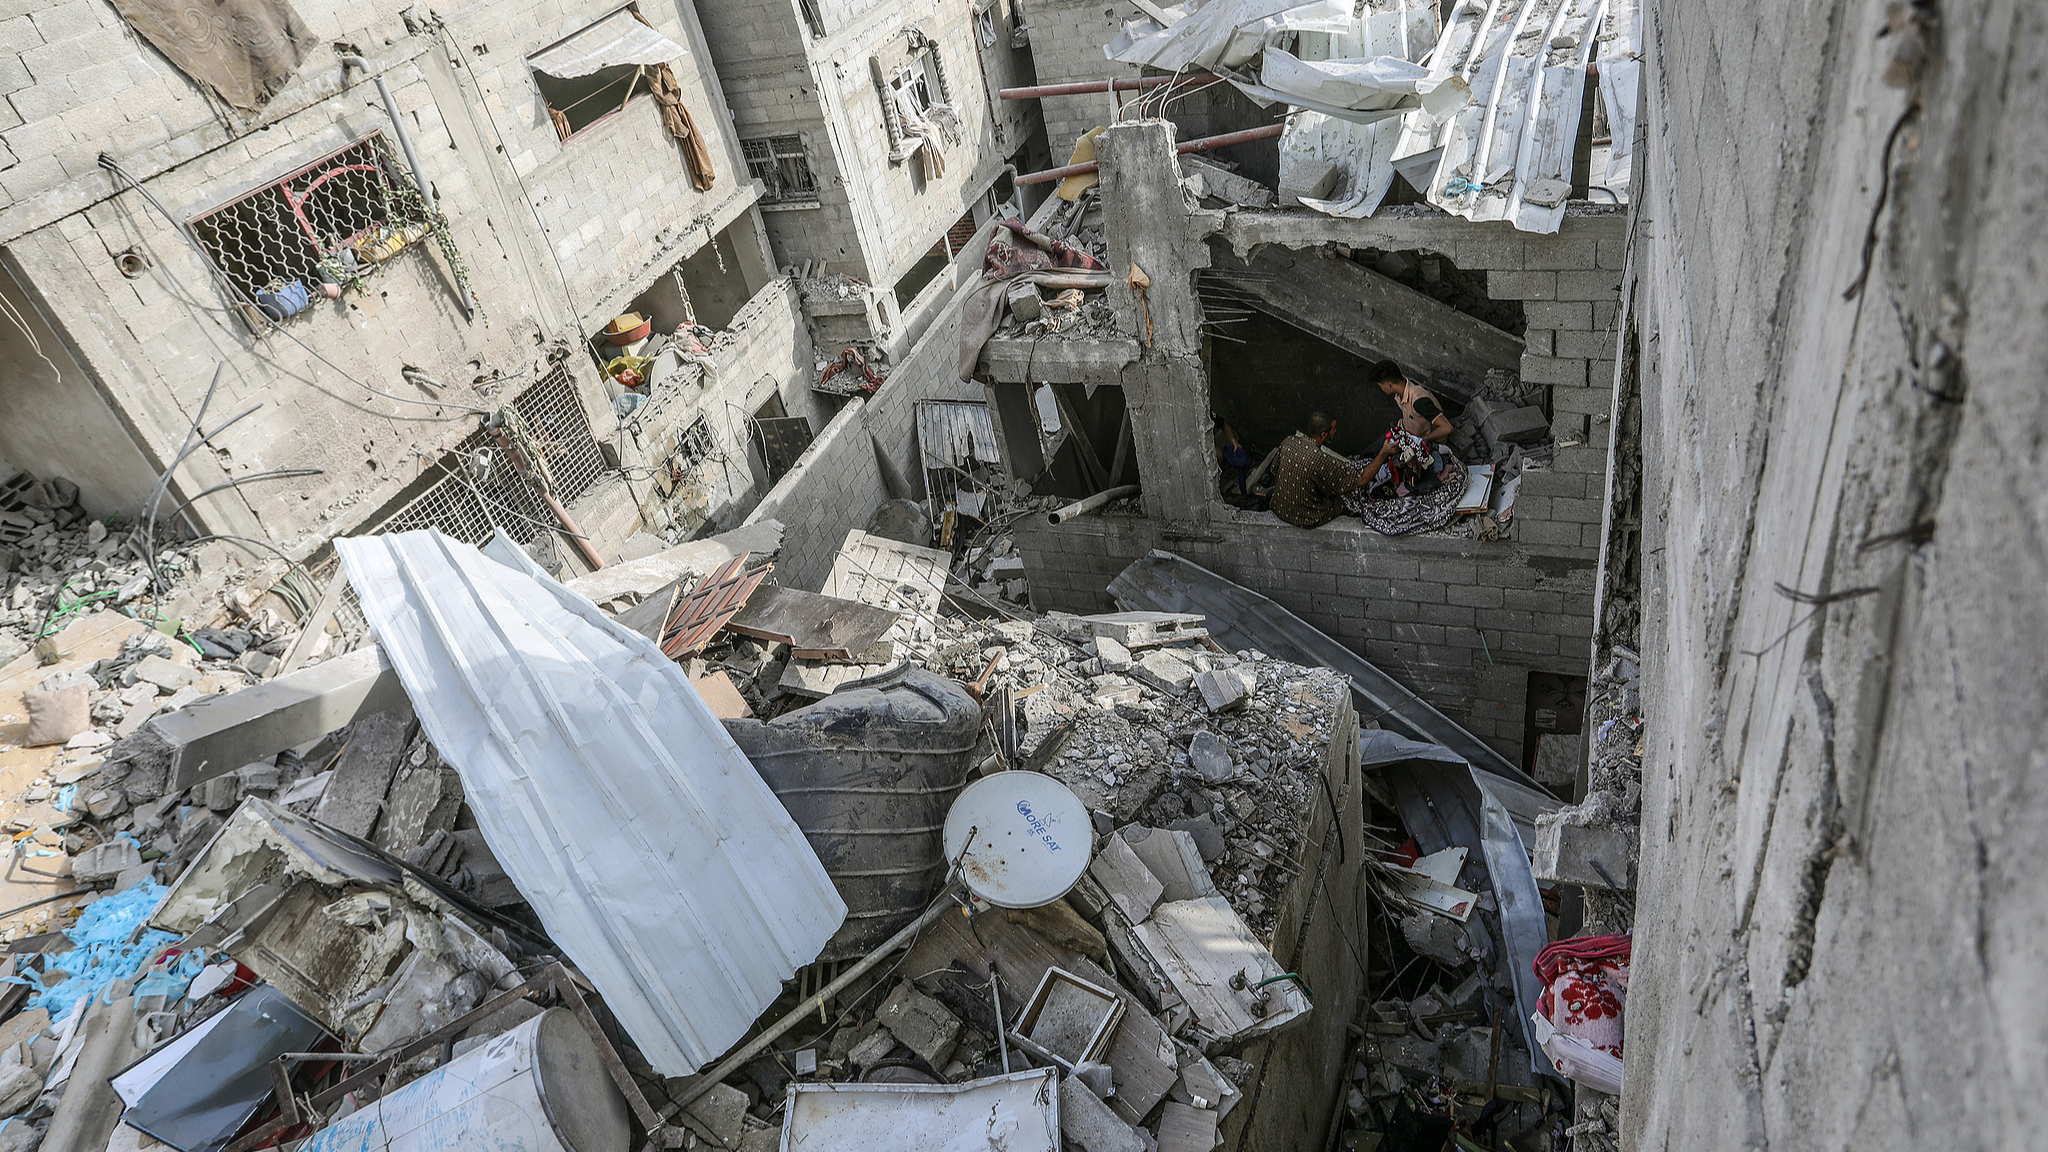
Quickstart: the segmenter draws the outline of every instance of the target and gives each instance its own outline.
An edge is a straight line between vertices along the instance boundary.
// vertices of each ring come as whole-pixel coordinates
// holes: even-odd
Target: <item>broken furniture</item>
[[[1115,992],[1056,966],[1047,969],[1031,999],[1025,1004],[1014,1030],[1049,1056],[1070,1074],[1082,1065],[1102,1061],[1112,1037],[1126,1010],[1123,999]]]
[[[946,867],[939,831],[954,797],[964,785],[981,725],[981,708],[954,681],[907,664],[885,674],[847,684],[823,700],[766,722],[726,719],[724,727],[803,832],[848,907],[845,922],[820,953],[820,959],[837,960],[865,954],[925,908]]]

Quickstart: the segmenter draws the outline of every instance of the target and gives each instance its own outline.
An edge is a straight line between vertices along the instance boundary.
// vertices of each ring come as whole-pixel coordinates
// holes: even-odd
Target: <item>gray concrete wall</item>
[[[1038,84],[1045,85],[1137,76],[1140,70],[1108,60],[1101,51],[1127,21],[1144,18],[1142,11],[1128,0],[1018,0],[1030,30],[1031,52]],[[1128,101],[1134,93],[1111,94],[1046,97],[1039,101],[1055,165],[1065,163],[1079,134],[1114,121],[1120,96]]]
[[[829,572],[833,558],[849,530],[864,527],[879,504],[895,497],[922,498],[922,478],[916,466],[915,406],[924,399],[982,399],[981,385],[958,381],[956,356],[959,302],[956,297],[871,399],[851,401],[822,432],[795,468],[764,496],[747,521],[775,518],[786,526],[777,579],[786,586],[815,590]],[[884,472],[882,460],[892,462],[896,476]],[[892,483],[901,483],[909,490],[891,491]]]
[[[1364,655],[1513,758],[1519,756],[1528,674],[1537,671],[1584,676],[1590,657],[1593,573],[1600,548],[1616,292],[1626,251],[1627,220],[1617,213],[1577,208],[1554,236],[1527,236],[1504,225],[1476,225],[1434,213],[1394,212],[1374,220],[1337,220],[1302,211],[1227,214],[1187,209],[1164,153],[1170,136],[1157,121],[1114,128],[1106,138],[1105,197],[1111,267],[1137,262],[1151,276],[1152,347],[1143,345],[1144,311],[1130,289],[1114,284],[1108,293],[1126,340],[992,341],[982,368],[997,381],[1090,381],[1123,387],[1144,494],[1144,517],[1103,516],[1019,529],[1036,606],[1093,612],[1108,606],[1102,588],[1123,567],[1155,546],[1172,550],[1274,599]],[[1383,538],[1351,520],[1308,532],[1220,501],[1209,428],[1210,387],[1199,350],[1200,307],[1191,290],[1195,271],[1209,262],[1212,235],[1245,255],[1264,245],[1422,250],[1449,256],[1463,269],[1485,272],[1491,296],[1522,301],[1530,323],[1520,367],[1526,379],[1547,384],[1559,431],[1581,443],[1558,449],[1550,469],[1526,473],[1504,539],[1489,541],[1435,537]]]
[[[133,515],[156,480],[159,471],[143,457],[112,408],[107,405],[63,341],[4,267],[0,267],[0,293],[11,317],[18,317],[26,328],[0,322],[0,378],[8,382],[0,399],[0,478],[22,468],[42,478],[62,477],[78,483],[81,503],[93,516]]]
[[[317,37],[366,45],[372,70],[389,81],[484,312],[465,319],[444,257],[427,242],[383,264],[362,289],[314,306],[273,333],[254,334],[212,282],[210,267],[166,218],[95,166],[103,149],[134,173],[178,222],[204,212],[373,131],[392,132],[373,86],[320,49],[260,116],[214,115],[194,85],[133,36],[101,0],[63,0],[10,19],[0,79],[11,85],[0,172],[0,240],[26,292],[59,329],[150,462],[167,459],[188,430],[217,365],[225,365],[210,421],[262,404],[189,461],[176,480],[186,493],[270,468],[320,468],[320,476],[258,483],[201,501],[195,511],[207,528],[270,540],[300,554],[379,509],[473,426],[475,411],[509,399],[544,362],[539,352],[556,338],[573,344],[714,232],[746,214],[757,188],[734,176],[740,161],[706,45],[688,4],[654,4],[644,14],[689,53],[674,66],[720,177],[707,193],[692,189],[677,144],[661,130],[653,101],[644,98],[564,143],[555,136],[524,60],[529,52],[604,15],[610,5],[560,0],[494,0],[452,16],[446,29],[409,31],[395,4],[301,7]],[[586,410],[598,417],[606,404],[587,366],[572,358]],[[149,265],[133,280],[119,274],[113,256],[133,248]]]
[[[2048,1113],[2035,1073],[2048,1064],[2048,963],[2039,944],[2048,915],[2048,816],[2040,735],[2048,726],[2048,552],[2047,443],[2048,231],[2040,226],[2039,162],[2048,144],[2048,8],[2021,0],[1912,6],[1888,35],[1885,3],[1853,0],[1820,10],[1740,0],[1655,2],[1650,13],[1639,276],[1646,478],[1642,868],[1629,1003],[1624,1148],[2017,1149],[2039,1147]]]

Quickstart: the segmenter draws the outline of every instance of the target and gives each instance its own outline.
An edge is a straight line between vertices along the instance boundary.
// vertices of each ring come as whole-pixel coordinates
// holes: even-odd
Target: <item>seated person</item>
[[[1369,381],[1397,403],[1400,409],[1398,428],[1426,442],[1439,443],[1448,438],[1453,431],[1451,419],[1459,413],[1455,410],[1447,412],[1444,405],[1430,391],[1407,379],[1404,372],[1394,360],[1382,360],[1369,368]]]
[[[1212,417],[1213,434],[1219,466],[1236,472],[1238,496],[1251,497],[1247,480],[1251,469],[1258,462],[1251,448],[1241,442],[1231,426],[1220,417]],[[1224,492],[1228,496],[1227,485]]]
[[[1324,411],[1312,412],[1300,429],[1289,436],[1279,447],[1272,467],[1275,481],[1269,507],[1281,520],[1301,528],[1318,528],[1346,512],[1345,495],[1357,492],[1366,474],[1327,446],[1336,433],[1336,422]]]

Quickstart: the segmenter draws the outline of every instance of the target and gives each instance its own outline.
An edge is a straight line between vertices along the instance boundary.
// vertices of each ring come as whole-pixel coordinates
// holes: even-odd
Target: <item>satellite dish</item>
[[[946,859],[957,867],[957,877],[973,895],[995,906],[1005,908],[1036,908],[1064,897],[1086,870],[1092,853],[1093,827],[1085,805],[1071,790],[1052,777],[1032,771],[1005,771],[988,775],[963,790],[948,813],[942,834]]]

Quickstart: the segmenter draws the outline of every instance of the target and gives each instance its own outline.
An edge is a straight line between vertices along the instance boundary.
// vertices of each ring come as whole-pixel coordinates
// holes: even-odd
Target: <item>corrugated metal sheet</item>
[[[591,981],[655,1070],[685,1076],[738,1041],[798,966],[813,960],[844,918],[846,908],[801,832],[673,662],[656,648],[526,562],[520,571],[432,531],[336,540],[336,546],[373,628],[438,751],[457,769],[486,841],[557,944]]]
[[[993,422],[987,404],[974,401],[919,401],[916,405],[916,421],[923,466],[929,470],[950,466],[966,470],[976,461],[986,464],[999,464],[1001,459]]]
[[[687,54],[683,47],[670,40],[641,20],[630,9],[621,9],[590,26],[530,57],[527,63],[536,70],[557,78],[574,78],[592,74],[605,68],[624,65],[650,66],[670,62]]]

